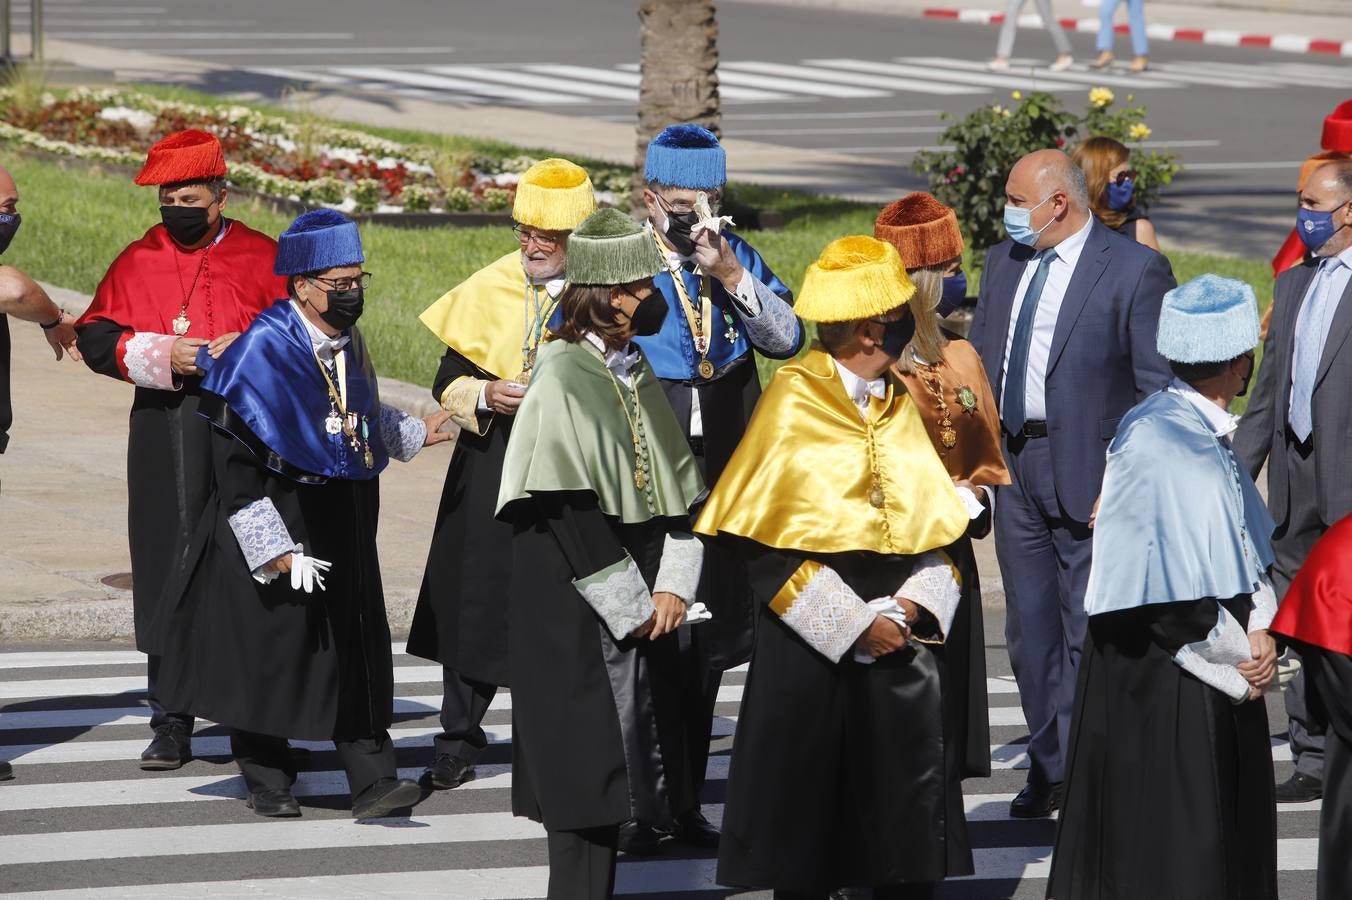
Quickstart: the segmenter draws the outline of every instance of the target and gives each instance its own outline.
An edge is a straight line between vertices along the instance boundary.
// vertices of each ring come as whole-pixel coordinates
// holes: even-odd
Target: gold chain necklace
[[[186,335],[191,325],[187,315],[189,303],[198,281],[207,264],[210,246],[203,249],[202,256],[191,284],[188,289],[184,292],[182,275],[180,263],[177,255],[174,256],[180,291],[183,295],[183,302],[178,316],[172,321],[173,332],[180,337]]]
[[[537,357],[539,344],[542,340],[549,321],[558,305],[559,299],[549,296],[548,289],[532,284],[528,275],[525,282],[523,302],[524,333],[522,347],[522,371],[517,377],[518,384],[528,385]],[[547,299],[545,303],[541,304],[540,295],[543,291]]]
[[[327,434],[336,435],[341,431],[347,439],[353,451],[362,453],[363,464],[368,470],[374,467],[374,457],[370,447],[368,418],[364,415],[360,416],[361,436],[357,434],[358,415],[348,412],[346,400],[345,353],[341,348],[334,353],[335,365],[338,371],[338,385],[336,386],[327,369],[315,351],[314,356],[328,389],[331,406],[331,412],[324,422]]]
[[[699,354],[698,372],[701,378],[707,380],[712,378],[716,371],[714,365],[708,358],[710,343],[704,331],[712,316],[712,303],[709,276],[701,270],[698,273],[700,281],[700,304],[698,308],[693,303],[684,282],[682,268],[678,266],[675,270],[669,270],[694,340],[695,349]],[[653,230],[653,239],[658,249],[666,259],[667,249]]]
[[[944,455],[956,445],[958,438],[957,432],[953,425],[950,414],[950,408],[944,397],[943,387],[937,371],[937,366],[917,363],[917,369],[922,381],[936,402],[936,406],[939,411],[939,435],[943,448],[940,455]]]

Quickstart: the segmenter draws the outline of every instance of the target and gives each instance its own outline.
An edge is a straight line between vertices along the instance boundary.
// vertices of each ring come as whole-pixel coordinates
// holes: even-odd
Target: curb
[[[1296,53],[1316,53],[1352,58],[1352,40],[1344,41],[1326,40],[1295,35],[1258,35],[1218,29],[1195,29],[1149,24],[1147,30],[1148,39],[1162,41],[1181,41],[1233,47],[1249,47]],[[924,18],[956,20],[960,22],[979,24],[1002,24],[1006,19],[1005,14],[987,10],[944,8],[928,8],[921,11]],[[1067,19],[1057,20],[1062,28],[1068,31],[1098,33],[1099,19]],[[1029,15],[1018,18],[1020,27],[1042,27],[1041,16]],[[1129,26],[1123,23],[1115,24],[1114,33],[1129,34]]]

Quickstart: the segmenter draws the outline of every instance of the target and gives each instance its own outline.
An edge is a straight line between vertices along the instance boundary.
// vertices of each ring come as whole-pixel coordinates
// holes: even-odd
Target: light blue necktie
[[[1295,436],[1302,442],[1307,441],[1312,432],[1311,400],[1329,324],[1327,312],[1334,272],[1341,262],[1336,256],[1323,260],[1318,268],[1306,307],[1298,317],[1293,363],[1292,389],[1288,422]]]
[[[1057,258],[1054,248],[1043,252],[1036,271],[1028,286],[1015,326],[1014,334],[1007,361],[1002,405],[1004,425],[1010,434],[1019,435],[1026,421],[1025,400],[1028,359],[1036,313],[1051,263]]]

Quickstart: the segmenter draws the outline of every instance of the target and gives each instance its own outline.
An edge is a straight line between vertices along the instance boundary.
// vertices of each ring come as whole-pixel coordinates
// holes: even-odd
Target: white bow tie
[[[861,380],[857,382],[854,400],[859,406],[867,406],[870,396],[885,400],[886,394],[886,384],[885,379],[879,378],[866,381]]]
[[[330,353],[334,353],[346,346],[350,339],[349,336],[341,336],[336,338],[326,339],[315,342],[315,350],[322,352],[326,351]]]
[[[633,367],[637,365],[640,357],[639,351],[631,345],[623,350],[610,351],[606,354],[605,365],[621,378],[626,378]]]

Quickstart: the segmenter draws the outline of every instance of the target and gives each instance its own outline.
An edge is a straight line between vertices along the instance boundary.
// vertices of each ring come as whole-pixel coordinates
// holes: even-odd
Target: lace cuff
[[[487,430],[491,417],[491,413],[481,412],[479,404],[488,381],[467,376],[461,376],[453,381],[445,390],[440,399],[441,406],[451,413],[452,420],[463,430],[476,435],[483,435]]]
[[[961,579],[956,567],[948,556],[940,550],[922,554],[912,573],[893,596],[910,600],[930,613],[938,624],[940,642],[946,640],[961,597]]]
[[[129,381],[140,387],[163,390],[176,390],[180,388],[171,366],[171,353],[178,336],[143,332],[134,334],[125,344],[123,359]]]
[[[736,291],[731,293],[751,342],[759,350],[770,357],[781,358],[791,356],[802,344],[802,326],[790,305],[747,271],[745,271]]]
[[[834,570],[810,561],[803,563],[770,603],[771,610],[812,648],[834,662],[838,662],[873,621],[876,614],[855,592],[848,587]]]
[[[294,552],[300,547],[292,539],[284,521],[270,498],[265,497],[247,505],[229,517],[229,523],[240,547],[250,572],[256,573],[269,562],[288,553]]]
[[[602,620],[616,640],[622,640],[651,617],[655,609],[649,590],[637,566],[627,554],[622,560],[584,578],[573,581],[574,586]]]
[[[695,600],[702,569],[704,550],[703,544],[693,534],[683,532],[666,535],[660,564],[652,592],[669,592],[681,598],[688,608]]]
[[[1247,634],[1225,608],[1217,605],[1218,621],[1204,640],[1185,645],[1172,657],[1175,663],[1201,681],[1227,695],[1236,703],[1241,702],[1248,696],[1249,684],[1236,667],[1239,663],[1251,660],[1252,653]]]
[[[1269,577],[1265,573],[1261,578],[1258,586],[1251,598],[1254,608],[1249,615],[1248,624],[1249,633],[1268,629],[1277,611],[1277,602],[1274,589]]]
[[[427,425],[421,418],[412,416],[388,404],[381,403],[379,424],[382,438],[389,456],[407,463],[422,449],[427,437]]]

